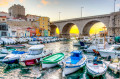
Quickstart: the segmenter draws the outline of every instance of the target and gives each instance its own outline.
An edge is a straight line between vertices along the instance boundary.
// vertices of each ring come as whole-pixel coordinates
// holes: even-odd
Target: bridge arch
[[[92,26],[97,23],[100,22],[102,22],[106,27],[107,29],[108,25],[103,22],[99,20],[92,20],[87,22],[86,22],[84,26],[83,27],[82,31],[82,35],[87,36],[89,36],[89,32]]]
[[[62,36],[62,37],[66,38],[70,38],[70,31],[73,25],[76,25],[78,27],[75,23],[69,22],[70,23],[66,23],[63,27],[61,32]]]
[[[59,27],[56,25],[50,25],[50,36],[57,36],[56,31],[56,29]]]

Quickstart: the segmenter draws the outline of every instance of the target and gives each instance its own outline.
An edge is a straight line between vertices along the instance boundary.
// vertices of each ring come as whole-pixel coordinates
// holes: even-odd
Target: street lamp
[[[82,16],[82,9],[85,7],[81,7],[81,18]]]
[[[59,19],[60,21],[60,16],[61,12],[59,12]]]

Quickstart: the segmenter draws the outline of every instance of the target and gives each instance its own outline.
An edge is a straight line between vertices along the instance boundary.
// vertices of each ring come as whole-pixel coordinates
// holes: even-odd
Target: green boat
[[[42,68],[50,68],[56,66],[60,60],[61,61],[64,57],[64,54],[62,53],[57,53],[52,55],[51,55],[44,58],[43,57],[42,64]]]

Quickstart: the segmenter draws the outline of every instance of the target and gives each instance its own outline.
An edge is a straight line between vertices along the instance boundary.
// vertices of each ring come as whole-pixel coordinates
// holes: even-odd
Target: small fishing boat
[[[12,53],[7,55],[2,61],[4,63],[10,64],[14,63],[18,63],[19,59],[22,54],[26,53],[28,52],[22,51],[13,51]]]
[[[20,60],[19,58],[19,63],[24,66],[33,65],[39,63],[41,58],[48,56],[52,54],[52,51],[47,51],[43,50],[44,46],[45,45],[39,44],[41,45],[35,45],[31,47],[28,49],[28,53],[26,54],[21,55]]]
[[[36,41],[31,41],[30,40],[29,45],[36,45],[41,43],[37,41]]]
[[[0,51],[0,59],[3,59],[9,54],[13,51],[17,50],[15,49],[6,49],[2,48]]]
[[[103,49],[109,48],[110,45],[103,39],[105,38],[97,38],[93,40],[92,45],[91,45],[86,49],[84,49],[84,51],[92,53],[90,52],[94,52],[93,49],[95,49],[97,51]]]
[[[113,71],[114,71],[114,73],[120,72],[120,61],[116,58],[114,59],[112,60],[114,61],[104,61],[105,64]]]
[[[42,68],[48,68],[56,66],[60,60],[61,61],[64,57],[64,54],[62,53],[57,53],[46,57],[42,59]]]
[[[24,45],[7,45],[5,46],[7,49],[16,48],[24,48],[26,46]]]
[[[76,46],[80,46],[80,41],[77,41],[73,42],[73,45]]]
[[[86,63],[88,74],[92,75],[94,77],[100,76],[106,73],[107,69],[106,63],[105,65],[102,61],[98,60],[98,57],[93,58],[95,59],[88,59],[87,61],[87,65]]]
[[[106,49],[104,49],[98,50],[100,54],[102,57],[106,57],[111,56],[111,58],[113,58],[117,56],[120,56],[120,45],[112,45],[112,46]]]
[[[68,74],[70,74],[85,66],[85,65],[87,61],[87,60],[86,56],[82,54],[82,51],[76,50],[75,50],[71,52],[72,55],[65,59],[60,62],[59,63],[62,68],[63,71],[62,74],[63,77]]]

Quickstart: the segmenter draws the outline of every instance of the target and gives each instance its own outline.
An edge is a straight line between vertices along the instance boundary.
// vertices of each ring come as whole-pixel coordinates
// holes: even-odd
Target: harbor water
[[[30,66],[25,67],[23,68],[18,64],[12,64],[8,65],[3,63],[0,63],[0,79],[93,79],[94,78],[89,75],[87,73],[86,67],[84,67],[81,69],[80,69],[76,72],[66,76],[65,78],[62,78],[62,69],[58,66],[57,66],[53,68],[42,70],[41,68],[41,64]],[[81,47],[73,46],[73,40],[69,40],[71,41],[63,41],[51,43],[45,44],[45,50],[52,50],[54,54],[55,53],[63,53],[65,54],[65,58],[66,57],[70,56],[70,52],[74,50],[83,50],[79,48]],[[95,77],[94,79],[120,79],[120,75],[119,73],[115,74],[109,69],[108,69],[105,75],[99,77]],[[91,56],[91,57],[95,55],[92,53],[85,53],[84,51],[84,53],[87,57]],[[30,46],[31,45],[25,44],[26,46],[26,48],[22,50],[26,50],[27,51]]]

